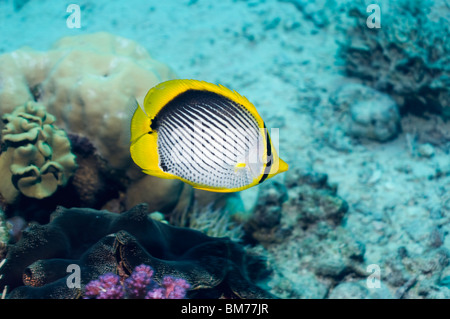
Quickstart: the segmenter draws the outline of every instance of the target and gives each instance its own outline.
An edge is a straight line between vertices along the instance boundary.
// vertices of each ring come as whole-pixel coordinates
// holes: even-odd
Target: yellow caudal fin
[[[268,178],[270,178],[280,173],[282,173],[288,170],[289,166],[286,162],[282,160],[279,156],[275,146],[271,139],[269,132],[267,131],[267,138],[270,140],[272,158],[273,162],[271,166]],[[278,146],[278,131],[274,131],[276,140]],[[264,130],[267,130],[266,127]]]
[[[281,173],[287,171],[289,167],[289,165],[284,161],[280,158],[278,158],[279,162],[278,174],[279,173]]]
[[[270,172],[268,176],[268,178],[270,178],[276,175],[287,171],[289,167],[289,166],[287,163],[277,156],[275,156],[273,165],[271,167]]]

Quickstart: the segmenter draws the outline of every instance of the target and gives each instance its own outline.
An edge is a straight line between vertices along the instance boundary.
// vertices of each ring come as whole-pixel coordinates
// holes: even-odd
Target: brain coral
[[[366,24],[367,15],[365,1],[357,1],[350,6],[349,14],[357,19],[355,26],[349,28],[346,42],[342,46],[341,54],[346,62],[346,72],[351,76],[361,79],[363,83],[391,95],[400,107],[402,113],[408,112],[421,114],[425,112],[432,112],[440,114],[445,118],[450,118],[450,43],[449,39],[450,35],[449,21],[444,20],[449,11],[446,7],[436,13],[429,1],[406,1],[390,2],[388,7],[381,7],[381,28],[369,29]]]
[[[50,113],[55,116],[57,125],[68,132],[82,135],[89,138],[94,144],[103,158],[115,169],[127,169],[131,162],[128,149],[129,143],[124,120],[128,115],[126,109],[131,97],[141,101],[149,89],[158,83],[175,77],[171,69],[164,64],[153,59],[145,49],[133,41],[106,33],[99,33],[62,38],[47,52],[39,52],[28,48],[24,48],[0,56],[0,114],[11,112],[15,106],[23,104],[31,99],[45,105]]]
[[[2,118],[5,125],[2,131],[2,153],[0,157],[0,169],[2,180],[0,187],[0,192],[7,202],[14,201],[19,191],[26,196],[40,199],[52,195],[59,186],[65,185],[76,169],[75,157],[71,152],[70,142],[65,132],[53,126],[55,119],[51,114],[47,113],[43,105],[33,102],[28,102],[18,107],[10,114],[5,114]]]

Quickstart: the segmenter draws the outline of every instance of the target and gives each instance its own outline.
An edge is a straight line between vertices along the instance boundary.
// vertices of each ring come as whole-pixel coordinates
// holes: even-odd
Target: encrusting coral
[[[162,287],[166,276],[181,278],[189,283],[188,298],[270,298],[274,296],[260,288],[253,282],[258,279],[250,269],[257,266],[256,258],[245,254],[243,247],[226,238],[213,238],[191,229],[176,227],[156,221],[149,216],[148,205],[142,204],[120,214],[85,208],[60,208],[52,214],[52,221],[45,225],[31,225],[18,242],[7,246],[6,260],[0,269],[0,290],[8,286],[7,298],[78,298],[83,296],[83,290],[88,283],[108,273],[115,273],[126,280],[137,266],[144,264],[150,266],[154,271],[152,279]],[[68,277],[67,266],[73,264],[80,266],[80,288],[70,288],[67,284]]]
[[[0,184],[0,193],[7,202],[12,203],[20,193],[28,197],[40,199],[50,196],[56,191],[59,186],[65,186],[77,167],[75,157],[71,152],[71,145],[66,133],[53,125],[55,118],[47,112],[43,105],[33,102],[28,102],[23,105],[16,107],[12,113],[3,115],[2,119],[5,124],[2,133],[2,152],[0,156],[0,169],[2,180]]]

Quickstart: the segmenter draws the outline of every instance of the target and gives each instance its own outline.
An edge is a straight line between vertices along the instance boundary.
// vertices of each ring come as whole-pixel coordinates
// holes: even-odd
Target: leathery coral
[[[19,106],[10,114],[5,114],[2,118],[5,125],[2,131],[2,153],[0,157],[0,170],[2,178],[0,185],[0,193],[7,202],[12,202],[16,199],[19,192],[26,196],[41,199],[52,195],[59,186],[64,186],[77,168],[75,157],[71,152],[70,142],[65,132],[53,125],[55,118],[47,112],[43,105],[33,102],[28,102],[23,105]]]

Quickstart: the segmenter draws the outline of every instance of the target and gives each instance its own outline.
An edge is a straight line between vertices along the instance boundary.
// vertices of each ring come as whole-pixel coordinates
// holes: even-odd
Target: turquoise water
[[[156,262],[151,258],[188,263],[196,274],[191,277],[178,265],[168,273],[190,282],[187,298],[249,297],[254,298],[437,298],[450,298],[450,195],[450,128],[449,55],[450,9],[447,1],[316,1],[288,0],[208,1],[204,0],[174,1],[0,1],[0,113],[3,118],[0,164],[1,246],[0,288],[6,298],[81,298],[86,284],[109,271],[126,278],[140,262]],[[269,129],[279,156],[289,164],[289,170],[245,191],[228,194],[199,191],[179,181],[148,177],[132,162],[129,151],[129,100],[134,97],[142,104],[146,92],[160,82],[176,78],[201,80],[224,85],[251,100]],[[221,285],[208,282],[206,291],[195,287],[202,279],[202,260],[226,259],[228,264],[238,264],[235,259],[221,256],[216,237],[232,238],[225,246],[237,256],[252,256],[249,263],[236,266],[244,276],[237,283],[218,274],[218,269],[208,268],[208,275],[220,278]],[[144,259],[110,257],[93,264],[84,261],[109,234],[123,238],[142,244]],[[146,227],[153,228],[154,219],[189,230],[185,238],[169,227],[162,240],[142,232],[137,225],[117,218],[143,202],[153,217]],[[45,228],[57,224],[68,247],[44,244],[49,239],[32,227],[30,231],[43,241],[29,257],[12,257],[15,248],[33,246],[22,232],[36,223]],[[80,287],[67,285],[69,259],[81,267]],[[198,247],[203,239],[212,245],[194,257],[184,252]],[[58,208],[62,206],[67,217],[54,221]],[[105,222],[98,233],[92,225],[97,218]],[[54,294],[53,287],[64,287],[61,294]],[[163,277],[154,263],[156,276]],[[28,153],[16,151],[28,146]],[[82,212],[69,209],[82,206]],[[66,260],[58,265],[54,259]]]

